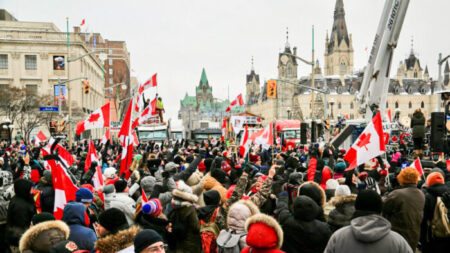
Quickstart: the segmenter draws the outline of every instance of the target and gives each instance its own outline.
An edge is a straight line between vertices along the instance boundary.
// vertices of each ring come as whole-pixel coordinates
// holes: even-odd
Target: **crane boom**
[[[373,112],[380,108],[383,116],[386,102],[389,85],[389,77],[391,64],[394,50],[396,47],[409,3],[409,0],[386,0],[372,47],[359,92],[356,97],[357,101],[360,106],[359,110],[361,114],[365,114],[366,120],[370,120],[373,116]]]

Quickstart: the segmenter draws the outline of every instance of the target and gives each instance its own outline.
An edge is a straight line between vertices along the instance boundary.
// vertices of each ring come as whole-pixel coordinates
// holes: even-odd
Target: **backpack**
[[[219,253],[237,253],[241,252],[240,243],[240,239],[244,236],[248,234],[246,233],[242,233],[238,234],[234,231],[228,230],[222,230],[217,238],[218,252]]]
[[[219,229],[216,223],[215,224],[215,219],[218,214],[220,207],[219,207],[215,209],[209,222],[205,222],[204,220],[200,220],[200,235],[202,243],[202,248],[204,253],[216,253],[217,251],[217,244],[216,240],[219,233]]]
[[[434,213],[431,223],[432,234],[434,237],[441,238],[446,238],[450,237],[450,223],[447,213],[448,215],[448,210],[444,203],[442,201],[441,197],[437,197]]]

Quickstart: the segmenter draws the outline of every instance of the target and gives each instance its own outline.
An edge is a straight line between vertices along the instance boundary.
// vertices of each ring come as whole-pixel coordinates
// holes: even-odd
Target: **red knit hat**
[[[201,172],[205,172],[206,171],[206,167],[204,163],[204,161],[201,161],[198,166],[198,170]]]
[[[253,163],[255,163],[261,160],[260,156],[255,154],[249,154],[250,161]]]
[[[429,174],[426,180],[427,185],[430,186],[431,186],[437,183],[444,184],[445,182],[445,181],[441,173],[437,172],[432,172],[434,173]]]
[[[258,223],[253,223],[249,228],[246,240],[248,245],[250,245],[256,248],[276,248],[278,244],[278,239],[276,231],[271,227],[262,222],[256,222]]]

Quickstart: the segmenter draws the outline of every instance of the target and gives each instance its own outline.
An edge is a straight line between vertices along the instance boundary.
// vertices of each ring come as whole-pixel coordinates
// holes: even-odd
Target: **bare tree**
[[[16,87],[8,87],[10,88],[0,91],[0,116],[4,116],[6,118],[10,118],[11,124],[15,124],[18,117],[22,108],[22,104],[26,101],[26,93],[24,89],[20,89]]]

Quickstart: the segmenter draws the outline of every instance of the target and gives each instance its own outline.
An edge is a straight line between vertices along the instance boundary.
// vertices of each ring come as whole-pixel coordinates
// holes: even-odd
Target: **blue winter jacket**
[[[94,249],[94,245],[97,240],[97,237],[94,231],[86,226],[85,222],[86,210],[85,206],[81,203],[73,202],[68,202],[64,209],[63,216],[63,221],[67,223],[70,228],[70,232],[68,240],[74,241],[79,248],[80,249],[92,251]]]

